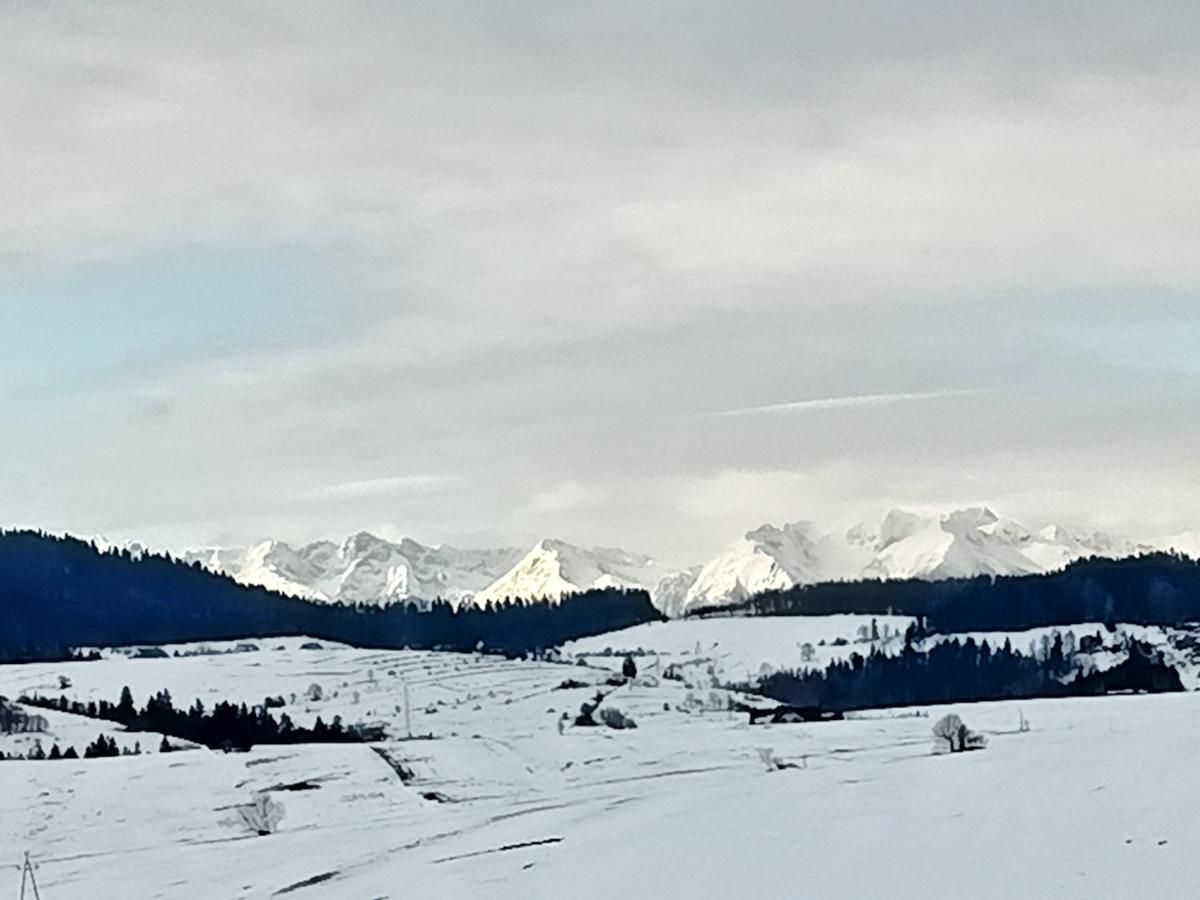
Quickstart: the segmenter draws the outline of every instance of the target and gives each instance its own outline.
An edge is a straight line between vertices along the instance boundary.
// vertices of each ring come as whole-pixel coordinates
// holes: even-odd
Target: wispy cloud
[[[606,500],[606,492],[597,486],[576,481],[565,481],[549,489],[535,494],[523,508],[522,512],[540,516],[561,514],[597,506]]]
[[[953,390],[855,395],[810,399],[746,407],[708,414],[715,417],[725,417],[790,412],[834,410],[863,407],[871,407],[973,395],[982,392],[977,389],[959,389]]]
[[[401,493],[446,485],[458,479],[455,475],[403,475],[327,485],[308,492],[303,496],[307,499],[354,498]]]

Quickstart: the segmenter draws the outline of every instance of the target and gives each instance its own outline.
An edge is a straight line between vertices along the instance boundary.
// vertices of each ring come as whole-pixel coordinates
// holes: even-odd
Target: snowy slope
[[[585,549],[562,541],[545,539],[537,544],[509,570],[473,598],[475,603],[502,602],[514,598],[544,598],[559,599],[564,595],[590,589],[612,587],[653,588],[664,574],[663,568],[650,557],[612,548]]]
[[[568,642],[562,647],[562,658],[619,671],[627,654],[634,657],[642,673],[653,674],[672,667],[689,688],[705,689],[755,680],[768,670],[824,668],[855,653],[865,656],[873,652],[899,652],[903,647],[903,633],[913,621],[912,617],[840,614],[825,616],[692,618],[642,624],[621,630]]]
[[[405,783],[378,753],[361,745],[290,745],[229,754],[204,750],[97,760],[0,763],[0,846],[18,861],[29,850],[43,898],[73,900],[118,894],[124,898],[326,898],[477,897],[586,900],[688,898],[888,897],[896,900],[1119,897],[1188,898],[1194,894],[1194,847],[1200,840],[1193,799],[1200,785],[1191,749],[1200,741],[1200,693],[989,703],[866,713],[819,725],[749,725],[744,716],[687,702],[693,688],[651,676],[615,690],[604,700],[637,718],[636,731],[555,727],[557,719],[593,696],[606,671],[458,654],[365,651],[342,647],[303,651],[293,639],[254,652],[180,658],[0,666],[0,695],[57,686],[59,674],[72,679],[74,697],[113,697],[129,682],[138,700],[165,685],[178,703],[300,695],[314,681],[327,688],[323,701],[289,700],[285,712],[306,724],[316,716],[386,720],[394,738],[380,747],[412,773]],[[982,753],[932,755],[931,725],[951,710],[990,739]],[[285,809],[275,834],[255,837],[237,822],[236,808],[264,791]],[[403,741],[405,689],[411,694],[413,730],[433,740]],[[5,864],[0,891],[17,897],[20,872]],[[760,750],[794,767],[767,772]],[[658,625],[671,642],[693,623]],[[589,686],[562,690],[565,677]],[[750,648],[728,647],[748,661]]]
[[[279,541],[266,541],[248,548],[195,551],[185,557],[241,581],[317,601],[382,604],[405,600],[430,600],[441,598],[457,602],[484,588],[513,564],[520,554],[518,549],[462,550],[447,546],[429,547],[407,538],[395,544],[365,532],[360,532],[339,543],[320,541],[296,548]]]
[[[861,546],[835,535],[822,534],[810,522],[795,522],[779,527],[765,525],[748,533],[699,569],[694,579],[680,600],[678,590],[669,603],[660,598],[659,605],[669,615],[679,615],[685,611],[739,601],[762,591],[852,577],[867,563],[870,558]]]
[[[1020,551],[1019,529],[1006,527],[993,512],[985,508],[974,508],[954,512],[935,519],[908,518],[900,525],[885,519],[880,545],[875,559],[864,571],[865,575],[887,578],[925,578],[932,579],[964,577],[980,574],[1000,575],[1029,574],[1045,570]]]

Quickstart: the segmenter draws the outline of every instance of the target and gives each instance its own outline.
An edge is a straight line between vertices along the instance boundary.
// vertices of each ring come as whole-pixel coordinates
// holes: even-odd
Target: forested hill
[[[156,643],[305,634],[371,647],[473,649],[520,653],[661,618],[644,591],[603,590],[567,597],[560,604],[529,602],[456,612],[449,603],[439,602],[427,610],[406,605],[372,608],[319,604],[278,595],[263,588],[244,586],[223,575],[164,556],[133,557],[127,552],[103,552],[85,541],[26,531],[0,532],[0,661],[64,658],[74,647]]]
[[[945,633],[993,630],[1013,630],[1088,622],[1167,625],[1200,620],[1200,562],[1164,552],[1119,559],[1093,558],[1079,561],[1060,571],[1037,575],[968,578],[937,581],[909,580],[826,583],[758,594],[742,604],[705,613],[709,615],[824,615],[837,613],[902,614],[925,617],[928,630]]]

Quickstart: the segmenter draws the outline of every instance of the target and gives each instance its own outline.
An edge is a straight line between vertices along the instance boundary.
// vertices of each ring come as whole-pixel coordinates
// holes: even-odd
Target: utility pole
[[[40,896],[34,872],[36,867],[31,863],[29,852],[25,851],[23,864],[20,868],[22,869],[22,876],[20,892],[20,900],[25,900],[27,883],[31,888],[33,900],[40,900]]]

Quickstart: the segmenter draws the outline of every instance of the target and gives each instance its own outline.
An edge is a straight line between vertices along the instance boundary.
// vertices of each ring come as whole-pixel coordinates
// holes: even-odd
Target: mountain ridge
[[[399,602],[426,604],[440,598],[458,604],[499,604],[513,599],[560,598],[569,593],[604,587],[645,588],[665,614],[676,617],[701,609],[738,602],[760,591],[831,581],[916,578],[934,580],[966,576],[1031,574],[1057,570],[1086,555],[1116,557],[1156,549],[1172,549],[1200,556],[1200,532],[1185,532],[1153,542],[1137,542],[1102,532],[1079,531],[1055,524],[1034,531],[981,505],[933,514],[895,508],[879,519],[863,521],[849,528],[825,528],[807,520],[755,527],[702,563],[683,569],[663,565],[652,556],[609,547],[589,548],[547,537],[530,548],[461,549],[448,545],[428,546],[407,537],[394,542],[361,530],[339,541],[320,540],[296,547],[270,539],[245,547],[188,551],[183,558],[242,581],[313,601],[386,605]]]

